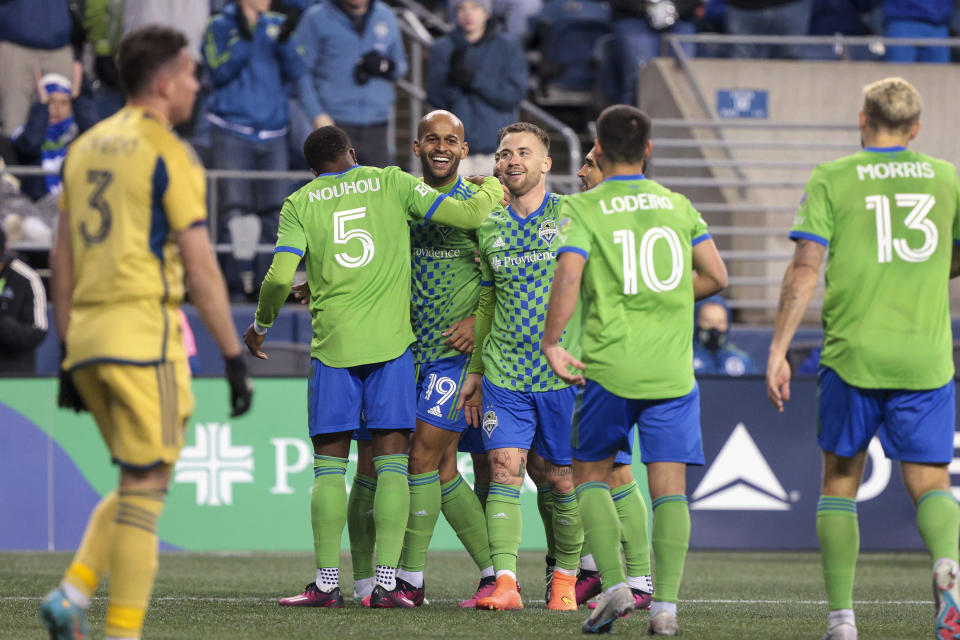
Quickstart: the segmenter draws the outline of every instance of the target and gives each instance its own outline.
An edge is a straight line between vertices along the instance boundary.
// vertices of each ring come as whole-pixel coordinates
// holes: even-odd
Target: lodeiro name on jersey
[[[374,177],[351,182],[340,183],[332,186],[325,186],[314,191],[309,192],[308,202],[328,200],[335,198],[340,198],[346,195],[355,194],[360,194],[379,191],[381,187],[379,177]]]
[[[914,161],[912,162],[887,162],[863,165],[857,164],[857,173],[859,181],[894,178],[935,178],[935,172],[931,163],[924,161]]]
[[[609,201],[601,200],[600,204],[602,212],[608,215],[621,212],[627,212],[645,209],[673,209],[674,205],[670,198],[650,193],[642,193],[640,194],[631,194],[613,197]]]

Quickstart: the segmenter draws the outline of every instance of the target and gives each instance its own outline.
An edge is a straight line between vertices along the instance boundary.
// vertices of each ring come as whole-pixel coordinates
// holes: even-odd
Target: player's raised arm
[[[819,274],[819,265],[827,247],[813,240],[799,238],[796,244],[794,255],[785,272],[780,295],[774,335],[771,343],[766,376],[768,396],[771,402],[779,411],[783,411],[784,401],[788,401],[790,397],[789,383],[791,374],[789,365],[786,359],[786,353],[814,292]]]
[[[470,198],[460,201],[443,195],[406,173],[399,172],[398,192],[409,214],[416,218],[423,218],[432,222],[462,229],[476,229],[496,206],[503,197],[503,187],[498,178],[490,177],[484,179],[480,190]]]

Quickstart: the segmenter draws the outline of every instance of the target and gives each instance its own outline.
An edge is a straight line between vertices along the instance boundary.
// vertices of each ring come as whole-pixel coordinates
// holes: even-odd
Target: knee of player
[[[574,485],[571,467],[562,465],[555,465],[550,463],[546,471],[547,481],[555,493],[565,494],[574,491]]]
[[[125,489],[133,489],[165,492],[169,485],[172,469],[171,465],[161,463],[147,468],[143,468],[121,465],[120,478],[120,488]]]

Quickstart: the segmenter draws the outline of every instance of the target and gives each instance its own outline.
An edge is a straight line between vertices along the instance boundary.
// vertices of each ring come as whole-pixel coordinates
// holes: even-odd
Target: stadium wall
[[[168,504],[161,520],[160,535],[164,547],[188,550],[309,550],[312,541],[308,513],[312,481],[310,441],[304,436],[306,383],[303,378],[257,379],[254,407],[248,415],[232,420],[227,417],[227,386],[219,379],[194,380],[197,402],[183,454],[174,474]],[[688,474],[693,548],[752,549],[816,549],[814,517],[820,479],[820,457],[816,445],[816,391],[814,380],[795,380],[787,412],[778,415],[768,404],[762,379],[701,379],[705,468],[691,468]],[[91,417],[55,409],[56,379],[4,379],[0,384],[0,549],[74,549],[90,512],[97,499],[115,486],[117,476]],[[902,488],[899,473],[873,443],[860,500],[860,524],[863,549],[921,549],[913,507]],[[528,483],[522,494],[525,523],[521,548],[544,549],[534,485]],[[442,518],[432,543],[432,549],[458,549],[461,545]],[[633,469],[643,488],[647,481],[637,450]],[[461,456],[461,470],[468,481],[473,480],[469,456]],[[960,461],[955,461],[950,470],[960,473]]]

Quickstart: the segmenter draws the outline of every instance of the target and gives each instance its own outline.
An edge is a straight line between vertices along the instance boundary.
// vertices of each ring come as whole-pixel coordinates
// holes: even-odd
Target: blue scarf
[[[49,125],[41,150],[41,164],[43,168],[57,170],[56,174],[44,176],[47,191],[53,193],[59,192],[61,187],[60,169],[66,156],[67,146],[77,137],[79,130],[72,115],[61,122]]]

